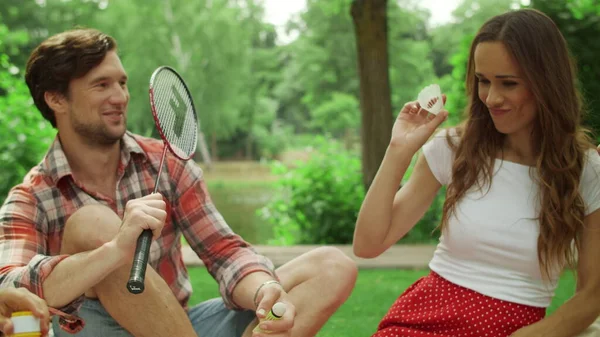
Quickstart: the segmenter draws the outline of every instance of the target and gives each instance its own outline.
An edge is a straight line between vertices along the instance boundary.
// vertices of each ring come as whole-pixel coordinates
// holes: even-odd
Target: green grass
[[[428,271],[422,270],[373,269],[360,270],[357,282],[353,293],[343,306],[333,315],[317,336],[322,337],[362,337],[369,336],[373,333],[381,319],[395,300],[406,288],[420,277],[426,275]],[[191,306],[207,299],[219,296],[216,283],[204,268],[189,268],[194,291],[190,302]],[[572,273],[567,272],[562,277],[554,299],[548,310],[548,314],[552,313],[558,306],[572,296],[575,283]]]

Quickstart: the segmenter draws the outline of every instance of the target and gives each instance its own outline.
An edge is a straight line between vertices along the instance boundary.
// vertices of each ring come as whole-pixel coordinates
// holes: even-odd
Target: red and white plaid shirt
[[[122,138],[120,163],[117,170],[118,180],[115,199],[89,190],[74,178],[60,143],[57,137],[42,162],[27,174],[23,183],[12,189],[0,211],[0,286],[24,287],[44,299],[42,284],[56,265],[68,256],[59,254],[64,226],[68,218],[80,207],[91,204],[100,204],[108,206],[122,218],[127,201],[153,193],[155,178],[158,173],[163,146],[161,141],[128,133]],[[218,282],[223,299],[230,308],[240,308],[232,301],[232,293],[238,282],[249,273],[260,271],[266,272],[275,277],[271,261],[255,252],[251,246],[231,230],[213,204],[208,193],[201,170],[192,160],[185,162],[168,153],[159,183],[159,191],[168,201],[168,217],[161,236],[152,243],[149,264],[161,275],[183,307],[187,308],[192,289],[181,251],[181,234],[202,260],[210,273]],[[76,316],[83,299],[83,295],[57,311],[61,316],[61,327],[68,331],[79,331],[83,324]]]

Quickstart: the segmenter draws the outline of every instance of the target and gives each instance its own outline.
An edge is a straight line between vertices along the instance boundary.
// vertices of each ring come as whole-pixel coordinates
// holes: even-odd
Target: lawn
[[[424,270],[366,269],[360,271],[355,289],[346,303],[335,313],[317,336],[322,337],[366,337],[371,335],[381,319],[398,295],[412,283],[420,277],[428,273]],[[190,268],[189,270],[193,285],[194,291],[190,304],[195,304],[203,300],[219,296],[216,282],[211,277],[204,268]],[[548,310],[549,314],[572,295],[575,282],[571,272],[563,274],[553,302]]]

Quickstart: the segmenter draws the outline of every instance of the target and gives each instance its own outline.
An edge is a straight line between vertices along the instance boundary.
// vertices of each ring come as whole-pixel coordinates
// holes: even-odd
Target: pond
[[[263,184],[243,185],[216,183],[209,183],[209,190],[214,203],[225,219],[233,231],[252,244],[267,244],[269,239],[273,237],[272,226],[264,221],[257,215],[257,211],[268,203],[274,192],[273,184]]]
[[[240,235],[247,241],[253,244],[266,244],[273,236],[272,226],[261,220],[257,214],[258,210],[265,206],[276,192],[274,185],[277,177],[271,174],[271,167],[267,164],[256,162],[241,162],[215,162],[210,170],[203,167],[204,174],[210,194],[215,205],[234,232]]]

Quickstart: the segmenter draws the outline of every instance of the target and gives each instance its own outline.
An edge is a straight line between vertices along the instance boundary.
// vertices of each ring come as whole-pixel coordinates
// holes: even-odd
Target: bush
[[[274,228],[274,238],[268,243],[274,245],[313,244],[351,244],[357,216],[365,194],[362,182],[361,163],[358,155],[347,150],[339,143],[325,138],[316,138],[316,146],[308,161],[299,163],[293,170],[278,162],[274,164],[274,172],[282,177],[277,183],[273,199],[258,212],[261,218]],[[437,241],[438,234],[432,232],[440,222],[445,193],[442,189],[425,215],[411,231],[399,243],[432,243]],[[414,160],[406,175],[408,177],[412,171]]]
[[[7,54],[0,52],[0,92],[4,93],[0,95],[0,135],[0,170],[2,179],[0,179],[0,202],[4,201],[11,188],[22,181],[25,174],[42,159],[56,133],[50,124],[41,115],[34,105],[28,89],[17,68],[9,62]],[[0,41],[4,37],[0,31]]]
[[[425,214],[417,223],[414,228],[405,235],[398,243],[404,244],[411,243],[409,244],[437,243],[439,236],[439,231],[435,230],[441,221],[443,205],[445,198],[445,188],[442,188],[438,193],[431,206]]]
[[[308,161],[299,164],[292,171],[280,163],[275,164],[275,173],[282,176],[277,184],[277,193],[270,203],[259,211],[259,215],[274,227],[274,239],[268,243],[279,245],[304,244],[344,244],[351,243],[357,215],[365,194],[362,182],[361,162],[359,156],[345,150],[342,145],[330,139],[320,138],[317,146]]]

